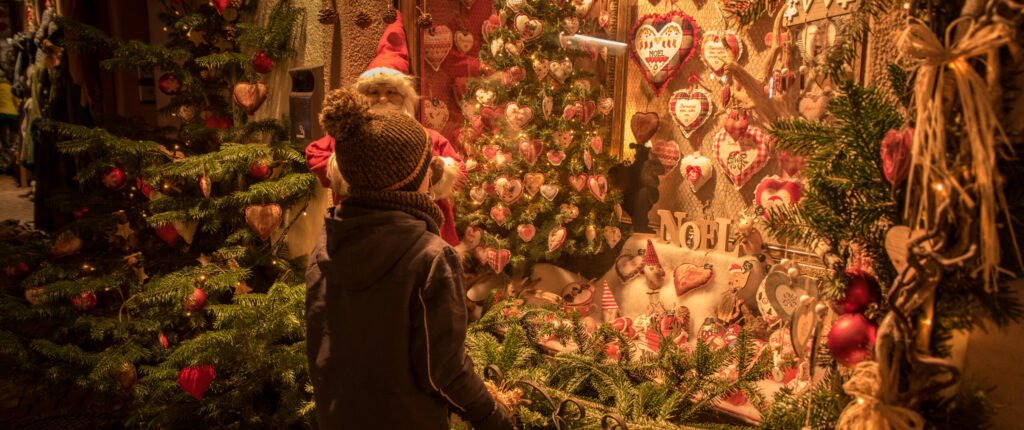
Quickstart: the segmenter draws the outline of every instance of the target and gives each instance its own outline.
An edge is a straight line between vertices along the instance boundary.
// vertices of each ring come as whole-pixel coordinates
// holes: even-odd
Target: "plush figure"
[[[659,198],[658,186],[660,182],[658,177],[666,173],[665,169],[661,162],[651,156],[651,149],[641,144],[631,143],[630,147],[636,151],[634,161],[628,165],[624,163],[613,167],[609,172],[609,178],[613,186],[623,191],[623,208],[630,215],[634,232],[641,233],[652,233],[656,231],[649,225],[648,213]]]

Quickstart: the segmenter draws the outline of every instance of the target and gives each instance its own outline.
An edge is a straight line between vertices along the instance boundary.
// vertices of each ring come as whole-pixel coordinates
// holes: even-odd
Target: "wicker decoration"
[[[323,0],[322,7],[318,13],[318,20],[321,24],[326,25],[332,25],[337,22],[338,16],[335,5],[333,0]]]

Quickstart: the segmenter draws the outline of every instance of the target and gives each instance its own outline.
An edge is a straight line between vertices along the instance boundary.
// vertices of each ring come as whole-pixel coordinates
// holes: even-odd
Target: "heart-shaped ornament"
[[[523,184],[518,178],[509,178],[502,176],[495,179],[495,190],[499,198],[506,204],[512,204],[516,202],[523,193]]]
[[[739,140],[745,136],[746,136],[748,127],[748,112],[745,110],[741,111],[731,110],[727,112],[723,125],[724,130],[735,140]]]
[[[792,177],[800,174],[806,165],[806,161],[804,157],[792,153],[788,151],[780,151],[777,157],[780,167],[785,175]]]
[[[453,34],[449,27],[445,25],[439,25],[426,30],[423,35],[423,48],[424,58],[428,64],[435,72],[439,70],[441,64],[450,51],[453,45]]]
[[[535,74],[538,80],[543,80],[548,74],[550,65],[550,61],[543,59],[532,59],[532,67]]]
[[[482,235],[482,229],[474,226],[468,226],[465,231],[463,241],[467,246],[468,249],[474,249],[478,246],[481,241]]]
[[[513,12],[517,12],[517,13],[521,11],[524,4],[526,4],[526,0],[507,0],[506,3]]]
[[[779,271],[772,271],[766,276],[762,285],[764,293],[776,315],[784,321],[789,320],[800,302],[800,297],[809,293],[803,288],[792,285],[792,279],[786,273]]]
[[[542,111],[545,119],[550,118],[552,112],[553,106],[553,98],[550,96],[544,96],[542,100]]]
[[[485,107],[480,110],[481,114],[480,121],[481,125],[492,131],[497,131],[500,126],[499,119],[503,110],[499,108],[489,107]]]
[[[497,154],[501,149],[496,145],[485,145],[481,151],[485,158],[492,163],[496,161]]]
[[[697,47],[696,38],[698,27],[693,18],[679,11],[671,11],[666,14],[647,14],[640,18],[634,25],[631,32],[631,57],[644,73],[644,77],[653,87],[657,96],[679,71],[683,63],[692,56]]]
[[[604,229],[604,235],[606,242],[610,248],[614,248],[621,240],[621,231],[618,227],[606,226]]]
[[[485,38],[492,33],[497,30],[501,27],[501,22],[498,16],[492,13],[481,25],[481,31],[483,38]]]
[[[666,171],[673,169],[679,161],[681,156],[678,145],[674,140],[665,141],[659,140],[654,143],[652,152],[658,159],[665,168]]]
[[[495,272],[498,273],[502,272],[504,268],[510,260],[511,254],[509,250],[499,249],[488,249],[488,255],[490,258],[490,265]]]
[[[431,97],[431,98],[423,100],[422,110],[424,123],[428,128],[436,130],[443,130],[448,121],[449,117],[449,111],[445,102],[439,99]]]
[[[653,112],[637,112],[631,117],[630,124],[631,130],[637,143],[643,144],[649,141],[658,130],[660,120],[658,114]]]
[[[549,232],[548,240],[548,244],[549,252],[553,252],[559,248],[564,242],[566,238],[567,233],[565,227],[559,226]]]
[[[474,187],[469,190],[469,194],[474,203],[479,203],[483,202],[486,197],[486,192],[483,188],[479,187]]]
[[[602,148],[603,148],[603,141],[600,136],[594,136],[591,140],[591,147],[595,153],[600,153]]]
[[[883,139],[880,151],[883,164],[883,172],[886,179],[894,186],[905,180],[909,173],[911,158],[911,151],[914,133],[914,128],[906,127],[898,131],[894,129],[890,130]]]
[[[565,159],[566,155],[563,151],[559,150],[555,150],[553,151],[548,151],[546,155],[547,155],[548,160],[552,165],[556,166],[560,165],[563,160]]]
[[[579,216],[579,210],[578,206],[572,204],[564,203],[559,207],[561,211],[566,217],[566,223],[575,219]]]
[[[207,390],[213,379],[215,379],[215,371],[213,366],[209,365],[202,365],[198,366],[192,366],[184,368],[179,372],[178,381],[179,387],[197,399],[201,399]]]
[[[594,0],[572,0],[572,5],[576,7],[575,15],[582,18],[588,15],[594,4]]]
[[[777,176],[764,177],[755,189],[755,204],[765,209],[765,217],[768,217],[768,209],[782,205],[794,205],[800,201],[802,192],[802,183],[795,181],[785,180]]]
[[[504,223],[507,218],[511,215],[510,211],[507,207],[499,205],[491,208],[490,213],[491,218],[500,226]]]
[[[262,240],[268,240],[273,232],[280,224],[282,220],[282,210],[280,206],[274,202],[270,204],[256,205],[251,205],[245,209],[245,216],[247,224],[251,227]]]
[[[532,224],[522,224],[517,227],[517,232],[520,238],[525,242],[529,242],[533,239],[535,235],[536,229]]]
[[[501,49],[504,47],[505,43],[503,39],[499,37],[500,38],[493,39],[490,44],[490,51],[493,57],[497,57],[501,53]]]
[[[829,93],[818,91],[802,94],[798,104],[798,111],[804,118],[813,121],[818,121],[823,117],[827,109],[828,102],[831,98]]]
[[[579,18],[575,17],[567,17],[562,20],[563,27],[568,34],[573,35],[578,31],[580,23]]]
[[[474,92],[475,99],[484,106],[492,106],[493,101],[495,97],[495,92],[486,89],[480,88]]]
[[[539,173],[526,173],[523,178],[524,188],[525,192],[531,195],[531,196],[536,194],[544,184],[545,180],[543,174]]]
[[[740,188],[767,163],[769,157],[768,136],[758,127],[748,127],[746,136],[738,141],[724,130],[720,131],[714,140],[713,153],[720,166],[736,187]]]
[[[212,182],[209,176],[204,173],[200,178],[199,181],[200,190],[204,197],[209,198],[212,190]]]
[[[550,74],[554,77],[557,82],[563,83],[573,70],[573,65],[571,60],[566,59],[559,61],[551,61],[549,67]]]
[[[513,129],[517,130],[521,129],[533,119],[533,112],[531,108],[527,106],[521,106],[514,102],[510,102],[505,109],[505,115],[509,124]]]
[[[605,97],[607,98],[602,98],[598,100],[597,106],[599,111],[604,115],[610,114],[613,109],[614,105],[614,99]]]
[[[680,172],[684,178],[686,178],[691,190],[695,193],[708,182],[713,174],[713,166],[710,159],[701,155],[699,152],[694,152],[681,160],[680,167]]]
[[[475,42],[473,35],[469,32],[465,30],[460,30],[454,33],[454,45],[458,51],[464,54],[469,54]]]
[[[718,32],[720,31],[709,31],[704,34],[701,41],[700,52],[701,58],[713,73],[719,76],[723,75],[725,71],[725,66],[728,62],[738,60],[741,56],[743,52],[743,44],[739,37],[734,33],[730,31]]]
[[[597,19],[598,24],[603,30],[607,31],[610,25],[610,13],[606,10],[602,10]]]
[[[673,270],[673,278],[676,294],[680,297],[684,295],[708,284],[711,280],[713,276],[713,268],[709,265],[699,266],[689,263],[682,263]]]
[[[479,120],[480,116],[480,106],[476,103],[467,100],[463,102],[460,106],[460,110],[464,118],[472,122]]]
[[[543,22],[537,18],[528,16],[520,13],[515,16],[513,23],[516,30],[524,42],[530,42],[539,38],[543,32]]]
[[[588,182],[588,186],[591,193],[595,198],[604,203],[608,188],[607,180],[604,174],[589,176]]]
[[[589,100],[582,103],[581,116],[581,120],[584,124],[589,123],[593,116],[596,110],[596,104],[593,100]]]
[[[517,40],[513,42],[506,42],[504,46],[506,51],[513,57],[518,57],[523,52],[524,48],[524,44],[522,40]]]
[[[577,114],[581,113],[582,109],[582,104],[579,102],[574,102],[574,103],[566,106],[563,111],[563,118],[568,121],[573,119]]]
[[[589,151],[584,151],[583,158],[583,162],[588,171],[589,170],[592,169],[593,165],[593,159]]]
[[[252,115],[260,108],[267,98],[268,92],[268,88],[263,82],[239,82],[233,88],[232,92],[234,101],[241,106],[244,112],[248,115]]]
[[[553,201],[557,195],[560,189],[559,185],[551,184],[545,184],[540,187],[540,192],[543,197],[550,201]]]
[[[707,92],[701,89],[695,88],[691,90],[678,90],[673,93],[669,101],[669,111],[677,126],[682,134],[687,137],[702,126],[713,113],[714,106]]]
[[[568,175],[568,181],[571,187],[578,192],[582,192],[587,183],[587,174],[580,174],[576,175]]]
[[[520,154],[529,166],[534,166],[540,154],[543,150],[543,145],[542,141],[538,139],[532,140],[524,140],[519,143],[519,148]]]

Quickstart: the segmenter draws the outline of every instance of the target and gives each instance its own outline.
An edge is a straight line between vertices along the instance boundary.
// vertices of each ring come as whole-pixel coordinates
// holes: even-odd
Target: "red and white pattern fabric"
[[[602,298],[602,310],[615,310],[619,309],[618,305],[608,285],[607,281],[604,281],[604,290]]]
[[[721,130],[715,137],[713,149],[714,155],[720,166],[737,188],[741,188],[750,179],[767,164],[770,156],[769,137],[761,128],[751,126],[747,128],[746,135],[737,141],[725,130]]]

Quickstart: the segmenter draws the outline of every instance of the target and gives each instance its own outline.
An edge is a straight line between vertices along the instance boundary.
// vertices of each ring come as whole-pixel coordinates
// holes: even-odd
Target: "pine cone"
[[[337,11],[331,7],[327,7],[320,10],[318,14],[318,20],[321,24],[326,25],[333,25],[337,20],[338,16]]]
[[[225,26],[223,30],[223,35],[225,40],[230,41],[234,40],[237,36],[237,31],[234,27],[229,25],[230,26]]]
[[[372,20],[370,16],[365,12],[359,12],[356,16],[354,21],[357,26],[361,28],[365,28],[372,24]]]
[[[417,26],[424,29],[430,28],[433,26],[432,17],[429,13],[424,13],[417,18]]]
[[[390,24],[394,22],[397,18],[397,11],[393,7],[389,7],[382,15],[382,19],[385,24]]]
[[[230,8],[239,9],[241,8],[243,4],[243,0],[232,0],[228,3]]]

